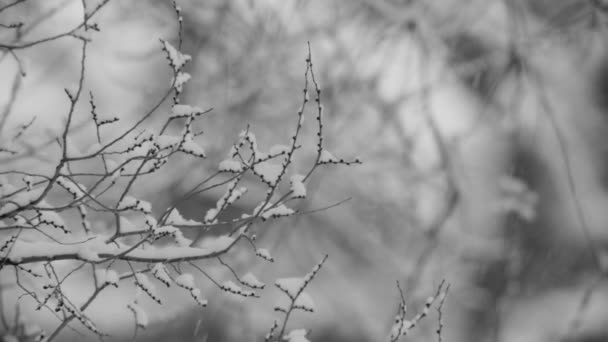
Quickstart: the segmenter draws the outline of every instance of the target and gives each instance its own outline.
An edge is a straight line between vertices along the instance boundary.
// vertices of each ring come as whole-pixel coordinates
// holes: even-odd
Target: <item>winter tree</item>
[[[606,6],[603,1],[567,0],[484,0],[231,1],[11,0],[0,1],[0,328],[4,340],[264,341],[581,341],[605,339],[607,222],[605,172],[606,96]]]

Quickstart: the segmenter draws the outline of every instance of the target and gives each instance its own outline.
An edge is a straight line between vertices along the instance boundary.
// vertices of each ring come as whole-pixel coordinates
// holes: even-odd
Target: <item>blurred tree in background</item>
[[[303,212],[351,198],[339,207],[272,223],[259,232],[258,240],[268,245],[277,261],[273,267],[253,266],[264,282],[294,272],[302,275],[327,252],[330,256],[311,290],[318,304],[314,315],[293,318],[296,323],[312,328],[311,341],[369,341],[382,339],[390,327],[398,304],[395,280],[400,280],[409,302],[416,308],[443,278],[452,283],[443,318],[445,341],[599,341],[607,339],[608,205],[605,137],[608,132],[608,4],[600,0],[411,0],[293,1],[179,1],[184,18],[182,50],[193,57],[186,69],[193,77],[182,95],[182,102],[215,110],[205,121],[194,125],[203,132],[210,168],[222,160],[237,133],[249,125],[263,147],[277,140],[286,141],[299,106],[306,42],[310,40],[325,110],[326,146],[338,156],[359,155],[365,164],[345,170],[340,167],[311,178],[308,190],[311,206],[297,208]],[[125,124],[137,120],[135,115],[161,96],[171,76],[157,39],[178,40],[174,12],[171,2],[111,0],[96,17],[101,32],[93,32],[89,52],[88,87],[95,93],[99,112],[114,113]],[[41,171],[54,166],[46,160],[45,144],[59,132],[67,105],[62,89],[77,83],[78,43],[69,39],[60,39],[17,52],[21,65],[5,49],[0,65],[1,135],[33,119],[34,140],[24,144],[34,158],[23,161],[0,155],[2,164],[24,163]],[[220,296],[202,311],[181,303],[152,317],[166,323],[148,328],[141,340],[236,341],[260,339],[273,319],[272,305],[281,293],[271,290],[259,299],[242,301]],[[25,23],[20,30],[2,27],[0,41],[4,44],[30,41],[67,30],[82,20],[82,3],[94,9],[93,2],[27,0],[1,13],[0,24]],[[185,217],[200,221],[222,193],[212,191],[186,202],[176,202],[181,194],[212,171],[184,157],[154,175],[137,192],[152,199],[155,211],[175,204]],[[434,319],[427,320],[407,340],[436,340]],[[234,219],[258,205],[245,199],[225,215]],[[74,127],[85,127],[90,120],[86,100],[77,109],[88,115],[75,116]],[[246,257],[235,254],[230,262],[240,271],[253,267]],[[304,142],[316,141],[313,125],[301,133]],[[75,132],[74,141],[88,138],[84,129]],[[315,158],[311,150],[300,162],[304,165]],[[263,193],[250,178],[251,193]]]

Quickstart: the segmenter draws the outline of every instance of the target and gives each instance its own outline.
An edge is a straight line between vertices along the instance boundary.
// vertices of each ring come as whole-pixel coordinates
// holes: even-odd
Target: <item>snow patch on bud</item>
[[[263,289],[265,286],[265,284],[257,279],[251,272],[248,272],[247,274],[243,276],[240,280],[243,284],[249,287],[256,289]]]
[[[172,107],[172,113],[171,117],[175,118],[180,117],[185,117],[196,116],[201,114],[204,112],[201,108],[183,104],[177,104]]]
[[[294,308],[309,312],[313,312],[315,307],[314,301],[310,295],[306,292],[304,291],[300,293],[300,294],[296,299],[294,303]]]
[[[185,219],[177,209],[175,207],[170,213],[166,220],[166,223],[170,225],[185,226],[195,226],[200,225],[203,223],[190,219]]]
[[[256,256],[271,262],[274,262],[274,258],[273,258],[268,250],[264,248],[258,248],[256,251]]]
[[[204,158],[206,157],[205,150],[193,140],[193,138],[192,134],[187,134],[182,142],[180,146],[180,151],[197,157]]]
[[[253,215],[259,215],[262,219],[266,219],[282,217],[293,215],[296,212],[292,209],[287,207],[281,203],[273,206],[269,203],[263,202],[257,206],[253,211]]]
[[[291,278],[280,278],[275,281],[275,285],[292,299],[296,298],[297,294],[305,287],[307,283],[305,278],[299,277],[293,277]]]
[[[319,159],[319,163],[323,164],[332,163],[336,163],[340,161],[335,157],[328,151],[324,149],[324,150],[321,151]]]
[[[224,172],[230,172],[237,173],[242,171],[243,167],[240,161],[229,159],[227,159],[219,163],[219,171]]]
[[[97,281],[97,286],[100,287],[108,284],[113,286],[118,287],[119,277],[115,270],[100,269],[96,269],[95,273]]]
[[[294,329],[287,334],[283,336],[283,339],[288,342],[310,342],[307,338],[307,331],[304,329]]]
[[[292,193],[295,198],[305,198],[307,194],[306,189],[304,182],[304,176],[300,174],[295,174],[291,176],[290,181],[291,184],[290,189]]]
[[[180,93],[183,91],[183,87],[185,83],[189,81],[191,79],[191,75],[185,72],[180,71],[176,76],[173,84],[176,91]]]
[[[186,289],[190,290],[194,289],[195,285],[194,282],[194,278],[192,274],[188,273],[184,273],[180,275],[175,279],[175,283],[179,286]]]
[[[161,43],[163,44],[163,50],[166,51],[169,62],[171,67],[173,68],[174,72],[178,72],[187,62],[191,60],[191,55],[184,54],[179,51],[168,42],[161,39]]]
[[[239,286],[232,281],[228,280],[222,284],[220,288],[225,291],[228,292],[238,295],[246,297],[252,297],[256,296],[254,292],[248,290],[244,290]]]
[[[119,203],[117,207],[118,210],[131,210],[140,211],[148,214],[152,212],[151,205],[149,202],[137,199],[131,196],[125,196]]]
[[[256,163],[253,167],[253,172],[259,176],[264,182],[271,186],[275,186],[278,181],[283,169],[281,165],[273,164],[269,162],[262,162]]]
[[[168,287],[170,286],[170,282],[171,280],[166,270],[165,266],[161,263],[157,263],[153,266],[152,271],[152,273],[154,277],[160,281]]]
[[[133,313],[135,317],[135,321],[137,326],[145,329],[149,323],[149,319],[146,312],[138,305],[134,302],[127,305],[127,306]]]

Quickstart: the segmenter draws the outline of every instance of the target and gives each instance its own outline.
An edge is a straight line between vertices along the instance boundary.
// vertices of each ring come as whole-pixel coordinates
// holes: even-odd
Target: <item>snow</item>
[[[81,204],[77,206],[81,219],[85,219],[87,214],[87,210],[85,206]]]
[[[291,184],[290,189],[292,193],[295,198],[305,198],[307,193],[306,192],[306,188],[304,182],[304,176],[300,174],[295,174],[290,177],[290,182]]]
[[[399,336],[403,336],[407,331],[407,327],[409,326],[410,322],[406,320],[402,322],[400,318],[398,316],[395,323],[392,326],[390,332],[390,340],[393,340],[399,337]]]
[[[204,239],[199,243],[197,247],[199,248],[213,250],[222,250],[226,249],[230,246],[235,243],[235,238],[231,237],[227,235],[220,236],[210,237]]]
[[[243,130],[239,133],[239,137],[246,140],[250,142],[251,147],[254,154],[259,154],[261,153],[258,148],[257,144],[257,140],[255,136],[252,132]]]
[[[179,145],[181,141],[181,137],[179,136],[175,136],[163,134],[158,136],[155,141],[159,145],[160,149],[172,149]]]
[[[152,272],[153,276],[163,283],[168,287],[170,286],[170,282],[171,280],[166,270],[165,266],[161,263],[157,263],[152,267]]]
[[[179,286],[188,290],[189,290],[191,295],[199,305],[204,306],[208,305],[208,301],[202,297],[200,289],[195,287],[194,278],[192,274],[188,273],[184,273],[175,278],[175,283]]]
[[[182,151],[188,154],[203,158],[206,157],[205,150],[193,140],[192,134],[188,134],[184,137],[184,141],[181,143],[180,147],[180,151]]]
[[[112,270],[107,270],[105,277],[106,277],[105,280],[107,283],[112,285],[117,286],[118,283],[120,279],[116,271]]]
[[[111,117],[113,118],[108,118],[98,121],[99,126],[100,126],[113,123],[119,121],[119,118],[117,117]]]
[[[152,230],[158,227],[158,223],[157,221],[152,215],[148,214],[145,217],[145,223],[148,229]]]
[[[186,226],[197,226],[202,225],[202,223],[191,219],[185,219],[178,210],[179,209],[174,208],[169,214],[166,220],[167,225]]]
[[[31,191],[33,182],[34,182],[32,177],[28,175],[27,175],[22,178],[22,179],[25,184],[26,184],[28,192],[29,191]]]
[[[42,211],[39,211],[39,215],[37,219],[40,225],[49,226],[53,228],[57,228],[67,232],[67,229],[65,223],[61,217],[58,213],[51,211],[46,210]]]
[[[305,329],[293,329],[295,330],[291,330],[288,334],[283,337],[284,340],[288,342],[311,342],[306,338],[307,332]]]
[[[145,311],[140,306],[135,303],[131,303],[126,306],[134,313],[136,324],[137,326],[142,328],[146,328],[149,323],[149,320],[147,315]]]
[[[285,293],[292,299],[296,298],[296,295],[306,286],[307,282],[305,278],[301,277],[294,277],[290,278],[280,278],[275,281],[275,286]]]
[[[264,248],[258,248],[256,251],[256,255],[261,258],[271,262],[274,262],[274,258],[273,258],[268,250]]]
[[[233,203],[237,200],[247,192],[247,188],[245,187],[241,187],[237,189],[234,189],[224,204],[229,205]],[[222,200],[224,199],[223,197]]]
[[[189,246],[193,241],[183,236],[183,232],[179,229],[173,226],[168,225],[166,226],[158,227],[154,228],[154,234],[158,236],[171,235],[176,243],[181,247],[185,247]]]
[[[22,262],[25,259],[40,261],[56,259],[67,259],[76,257],[82,249],[88,249],[92,253],[96,253],[102,258],[107,258],[121,254],[121,259],[146,262],[158,262],[161,260],[173,260],[196,259],[207,258],[227,250],[237,241],[233,238],[227,237],[220,237],[208,240],[201,248],[174,246],[165,246],[159,247],[153,246],[149,246],[145,249],[140,248],[132,250],[126,253],[132,246],[113,243],[109,244],[104,243],[108,236],[98,236],[91,239],[77,243],[78,241],[64,241],[66,244],[59,244],[55,242],[39,241],[32,242],[30,241],[18,240],[14,242],[8,256],[9,260],[14,263]],[[4,250],[0,255],[5,257],[8,250]]]
[[[203,306],[207,306],[208,302],[206,299],[202,298],[200,289],[196,288],[194,290],[193,288],[190,292],[192,296],[199,305]]]
[[[106,276],[107,270],[105,269],[97,269],[95,272],[95,276],[97,280],[97,285],[98,287],[104,285],[106,282]]]
[[[172,113],[171,117],[174,118],[181,117],[185,117],[196,116],[201,114],[204,112],[201,108],[183,104],[177,104],[172,107]]]
[[[185,237],[181,231],[180,229],[179,231],[174,234],[174,240],[178,246],[183,247],[187,247],[191,245],[193,241],[194,240]]]
[[[304,291],[300,293],[300,294],[296,299],[294,303],[294,307],[300,309],[305,310],[303,311],[313,312],[315,307],[314,301],[310,295],[306,292]]]
[[[216,203],[216,207],[209,209],[206,213],[204,220],[207,223],[212,223],[216,220],[218,213],[226,208],[240,198],[244,194],[247,192],[247,188],[243,187],[236,189],[236,187],[240,179],[239,177],[228,184],[225,192]]]
[[[14,235],[9,238],[4,240],[3,241],[0,245],[0,252],[2,252],[4,251],[15,242],[18,236],[16,235]]]
[[[44,199],[42,199],[36,206],[37,208],[44,209],[52,209],[56,207],[50,204]]]
[[[247,192],[247,188],[243,187],[236,189],[237,185],[241,178],[238,178],[228,184],[226,192],[218,200],[216,204],[216,209],[220,210],[225,208],[233,203],[237,200],[244,194]]]
[[[19,225],[23,226],[28,224],[26,219],[23,216],[19,215],[15,215],[13,218],[16,224]]]
[[[180,71],[175,78],[174,85],[174,87],[180,94],[183,90],[183,85],[191,79],[191,75],[188,73]]]
[[[275,186],[278,181],[283,169],[282,165],[273,164],[267,161],[265,162],[256,163],[253,167],[253,172],[260,177],[263,181],[271,186]]]
[[[165,51],[167,52],[167,56],[170,62],[171,67],[173,68],[174,72],[178,72],[185,64],[187,62],[191,60],[191,55],[183,54],[174,47],[167,41],[161,39],[161,42]]]
[[[157,151],[157,147],[154,143],[154,134],[149,134],[147,137],[141,136],[135,140],[133,144],[128,150],[126,155],[122,154],[126,159],[137,158],[143,158],[150,153]]]
[[[293,215],[296,212],[292,209],[287,207],[283,204],[279,204],[274,207],[266,210],[262,212],[260,216],[265,219],[281,217]]]
[[[315,308],[314,302],[311,296],[306,292],[302,291],[295,300],[290,296],[290,300],[284,297],[281,298],[274,308],[275,311],[287,312],[293,304],[293,309],[302,310],[308,312],[314,312]]]
[[[147,294],[155,301],[160,304],[161,302],[156,291],[155,285],[153,284],[145,274],[141,273],[135,273],[136,284]]]
[[[331,153],[324,149],[320,152],[319,163],[323,164],[330,163],[335,163],[339,161],[338,159],[334,157]]]
[[[218,210],[215,208],[210,208],[206,213],[204,219],[205,222],[208,223],[212,223],[213,219],[214,220],[218,213]]]
[[[227,249],[204,249],[180,246],[158,247],[153,246],[146,249],[136,249],[126,255],[132,259],[151,260],[157,261],[158,260],[194,259],[205,258],[226,250]]]
[[[235,160],[231,159],[226,159],[219,163],[219,171],[226,172],[232,172],[237,173],[242,171],[243,167],[240,161]]]
[[[117,207],[118,210],[133,210],[140,211],[146,213],[151,213],[151,203],[141,200],[139,200],[131,196],[125,196],[119,203]]]
[[[180,275],[175,279],[175,282],[178,286],[191,290],[195,288],[194,278],[192,274],[188,273],[184,273]]]
[[[251,272],[249,272],[243,276],[240,280],[243,284],[252,288],[259,289],[263,289],[265,286],[265,284],[257,279]]]
[[[228,281],[226,281],[221,285],[221,289],[227,292],[229,292],[238,295],[249,297],[255,296],[255,295],[254,291],[244,290],[239,286],[229,279]]]
[[[56,183],[63,187],[65,189],[76,199],[84,197],[87,194],[85,193],[86,189],[82,184],[75,183],[69,179],[63,176],[61,176],[57,178]]]
[[[274,306],[273,310],[285,313],[287,313],[289,309],[291,304],[285,297],[281,297],[281,298],[278,303]]]
[[[121,169],[119,168],[119,164],[115,161],[110,159],[106,159],[106,166],[108,170],[108,172],[111,172],[110,180],[114,180],[119,177],[121,173]]]
[[[6,179],[3,178],[0,183],[0,197],[4,197],[13,192],[17,190],[17,187],[9,183],[6,183]]]
[[[119,277],[116,271],[112,270],[102,269],[98,269],[95,271],[97,282],[97,286],[99,287],[104,285],[107,284],[113,285],[117,287],[117,285],[119,281]]]
[[[110,179],[113,181],[121,176],[122,169],[121,171],[121,169],[117,169],[110,175]]]
[[[31,191],[23,191],[16,194],[7,198],[2,199],[7,202],[0,208],[0,215],[7,213],[14,210],[18,207],[22,207],[27,205],[31,203],[38,198],[41,194],[44,189],[40,188],[38,189],[34,189]],[[7,193],[11,193],[13,191],[6,191]]]

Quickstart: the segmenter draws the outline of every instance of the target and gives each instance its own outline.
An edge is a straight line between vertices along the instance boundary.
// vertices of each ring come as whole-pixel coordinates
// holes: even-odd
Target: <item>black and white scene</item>
[[[608,0],[0,0],[0,342],[608,342]]]

